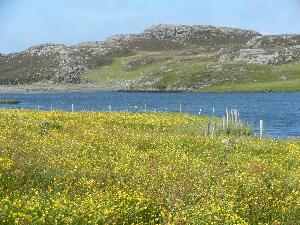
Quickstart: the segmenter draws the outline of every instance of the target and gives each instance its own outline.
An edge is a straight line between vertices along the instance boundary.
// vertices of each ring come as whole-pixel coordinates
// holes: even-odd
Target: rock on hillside
[[[162,25],[153,26],[145,30],[141,35],[146,38],[151,38],[161,40],[171,40],[176,43],[184,45],[191,44],[201,45],[205,45],[210,44],[210,45],[227,44],[244,44],[252,38],[260,35],[259,33],[252,31],[233,28],[221,27],[196,25],[192,26],[180,25],[168,25],[160,24]]]
[[[104,42],[104,44],[113,48],[125,48],[149,50],[174,49],[183,48],[189,46],[222,46],[230,44],[246,44],[250,39],[259,35],[257,32],[233,28],[220,27],[208,26],[204,26],[168,25],[161,24],[161,25],[152,26],[140,34],[118,35],[109,38]]]
[[[246,45],[246,46],[255,48],[266,47],[274,47],[287,46],[300,45],[300,35],[268,35],[264,36],[258,36],[254,37],[247,42]]]
[[[234,47],[222,48],[217,54],[220,62],[236,61],[240,61],[253,64],[267,64],[278,65],[291,62],[300,60],[300,35],[271,35],[269,36],[260,36],[254,37],[247,42],[245,46],[242,46],[238,48]]]

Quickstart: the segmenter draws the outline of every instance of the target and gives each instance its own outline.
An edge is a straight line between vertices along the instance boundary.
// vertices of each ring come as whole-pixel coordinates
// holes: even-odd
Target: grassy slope
[[[296,143],[241,137],[203,137],[194,127],[200,128],[207,123],[208,118],[178,114],[139,114],[117,113],[79,113],[0,110],[0,218],[1,224],[164,224],[297,224],[300,219],[300,184],[300,146]]]
[[[156,53],[150,53],[144,52],[134,56],[124,57],[115,58],[112,64],[107,66],[102,67],[98,69],[82,75],[82,78],[84,81],[96,83],[108,83],[116,81],[121,81],[128,80],[130,81],[138,79],[143,74],[149,71],[153,70],[163,63],[163,62],[168,56],[164,56],[158,52]],[[138,65],[134,65],[134,61],[138,63]],[[130,69],[129,66],[133,66]]]
[[[202,91],[215,92],[248,92],[246,91],[255,92],[264,91],[283,92],[288,91],[292,92],[296,91],[300,91],[300,63],[294,63],[285,65],[277,66],[270,66],[277,69],[279,72],[274,74],[277,75],[277,79],[269,79],[270,75],[262,74],[262,77],[258,79],[251,83],[233,84],[226,84],[216,85],[209,87],[204,88]],[[290,75],[285,77],[289,79],[283,80],[279,77],[284,75],[288,74]]]
[[[260,83],[261,82],[255,83],[238,84],[228,85],[229,84],[221,85],[217,85],[209,87],[207,87],[201,90],[201,91],[208,92],[262,92],[291,92],[300,91],[300,79],[291,79],[293,80],[285,81],[275,81]]]
[[[277,91],[299,91],[300,67],[299,63],[278,66],[266,65],[256,65],[239,62],[222,63],[216,62],[213,55],[208,53],[180,51],[171,51],[167,52],[140,52],[135,56],[116,58],[112,64],[83,75],[82,79],[88,82],[97,83],[111,83],[117,81],[136,81],[131,87],[133,90],[146,89],[168,90],[186,88],[190,90],[207,91],[264,91],[268,90]]]

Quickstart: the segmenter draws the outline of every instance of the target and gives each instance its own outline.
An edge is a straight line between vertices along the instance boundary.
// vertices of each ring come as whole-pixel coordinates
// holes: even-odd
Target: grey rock
[[[278,77],[283,80],[287,80],[288,78],[288,77],[281,75],[283,76]]]
[[[258,36],[254,37],[247,42],[246,45],[247,46],[257,48],[267,46],[277,46],[275,47],[282,46],[288,46],[300,44],[300,43],[299,39],[298,41],[299,35],[267,35],[265,36]]]
[[[240,29],[223,27],[209,26],[203,26],[197,25],[193,26],[181,25],[176,25],[158,24],[160,25],[153,26],[147,29],[143,32],[142,36],[149,38],[153,38],[155,39],[162,40],[169,39],[177,43],[182,44],[187,44],[192,42],[199,43],[202,41],[203,43],[207,43],[221,39],[223,41],[239,43],[250,39],[261,34],[253,31],[244,30]]]
[[[295,45],[290,47],[280,48],[271,48],[273,49],[267,48],[242,48],[237,50],[230,48],[221,49],[218,53],[218,60],[221,62],[234,61],[238,61],[245,62],[251,64],[265,64],[280,65],[282,64],[300,60],[300,45]]]
[[[174,43],[178,47],[180,47],[192,44],[201,45],[213,45],[219,42],[223,43],[230,43],[235,44],[242,43],[244,44],[252,38],[261,34],[253,31],[244,30],[235,28],[231,28],[210,26],[204,26],[196,25],[198,26],[177,25],[159,24],[146,29],[143,33],[138,34],[118,35],[113,36],[107,39],[103,44],[113,48],[140,48],[152,46],[162,44],[166,45],[167,44],[160,41],[169,41],[168,47],[173,46],[169,43]]]

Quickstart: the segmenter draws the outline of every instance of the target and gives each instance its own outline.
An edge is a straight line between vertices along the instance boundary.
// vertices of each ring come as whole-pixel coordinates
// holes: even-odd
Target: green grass
[[[242,83],[238,81],[236,82],[225,84],[218,84],[203,88],[198,91],[219,92],[291,92],[300,91],[300,63],[294,63],[290,64],[277,66],[252,65],[253,67],[257,67],[257,71],[248,76],[253,79],[252,82],[246,81]]]
[[[112,64],[90,72],[83,75],[82,76],[82,80],[87,82],[100,83],[109,83],[113,81],[132,80],[134,80],[140,77],[140,74],[136,71],[130,72],[126,72],[124,68],[123,67],[122,62],[125,58],[116,58],[118,59],[114,59]]]
[[[279,68],[289,71],[290,73],[294,73],[295,74],[300,75],[300,63],[298,62],[295,63],[287,64],[279,66]]]
[[[133,85],[129,86],[131,90],[182,90],[205,91],[299,91],[300,67],[300,63],[294,63],[281,66],[248,64],[241,62],[230,62],[224,63],[216,62],[213,54],[192,52],[186,51],[139,52],[134,56],[115,58],[112,64],[93,71],[83,75],[82,79],[87,82],[108,84],[120,81],[131,81]]]
[[[109,83],[117,81],[132,81],[136,80],[146,73],[158,67],[165,60],[167,56],[162,56],[158,53],[140,53],[134,56],[124,57],[115,58],[112,64],[100,68],[82,75],[82,80],[87,82],[98,83]],[[153,59],[149,60],[152,55]],[[135,61],[137,65],[134,65]],[[145,65],[142,63],[145,62]]]
[[[199,91],[216,92],[293,92],[300,91],[300,79],[292,79],[294,80],[282,81],[277,81],[261,83],[235,84],[231,85],[227,84],[223,85],[217,85],[204,88]]]

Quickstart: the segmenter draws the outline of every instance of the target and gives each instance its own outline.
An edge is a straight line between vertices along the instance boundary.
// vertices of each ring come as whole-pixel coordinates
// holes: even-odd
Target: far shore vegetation
[[[0,104],[19,104],[20,102],[21,101],[6,99],[0,99]]]

